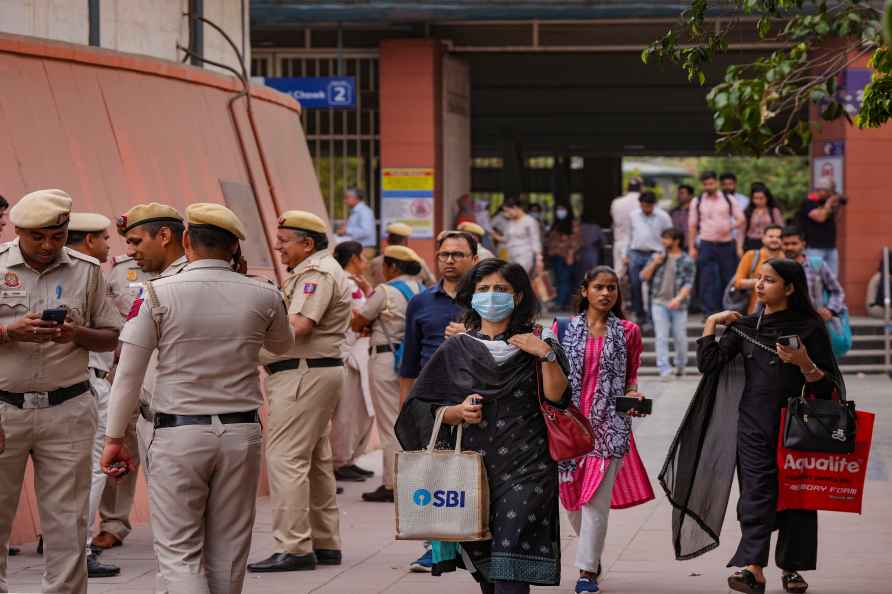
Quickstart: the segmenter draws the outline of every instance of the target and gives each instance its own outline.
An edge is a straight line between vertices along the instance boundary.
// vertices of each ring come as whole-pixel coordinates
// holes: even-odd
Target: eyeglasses
[[[469,257],[469,254],[462,252],[439,252],[437,255],[438,260],[442,262],[446,262],[451,258],[456,261]]]

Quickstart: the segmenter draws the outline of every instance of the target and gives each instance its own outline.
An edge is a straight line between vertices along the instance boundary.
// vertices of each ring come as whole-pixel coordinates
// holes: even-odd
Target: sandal
[[[744,569],[737,572],[728,578],[728,587],[732,590],[746,594],[765,594],[766,584],[758,582],[754,574],[748,570]]]
[[[784,591],[793,594],[801,594],[805,593],[809,586],[799,573],[794,571],[795,572],[785,573],[782,577],[782,584]]]

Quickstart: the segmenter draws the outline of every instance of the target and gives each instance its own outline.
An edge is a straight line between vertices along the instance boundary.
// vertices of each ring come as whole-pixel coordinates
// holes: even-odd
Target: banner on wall
[[[837,192],[845,192],[844,181],[844,141],[828,141],[820,144],[817,151],[812,160],[813,166],[813,183],[822,177],[830,177],[834,179]]]
[[[382,172],[381,189],[381,229],[382,239],[386,234],[386,226],[394,222],[402,222],[412,227],[412,239],[427,239],[433,237],[434,221],[434,170],[430,168],[383,168]]]

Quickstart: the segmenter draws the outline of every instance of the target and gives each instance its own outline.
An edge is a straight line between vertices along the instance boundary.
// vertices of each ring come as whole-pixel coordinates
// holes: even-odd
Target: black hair
[[[8,209],[9,205],[9,204],[7,200],[1,194],[0,197],[0,210]]]
[[[701,182],[710,179],[717,179],[717,174],[713,171],[710,170],[702,172],[699,178]]]
[[[645,191],[640,194],[639,199],[639,203],[645,203],[656,204],[657,200],[656,194],[651,191]]]
[[[543,209],[542,210],[542,205],[536,202],[529,204],[528,208],[526,209],[529,211],[536,210],[541,212]]]
[[[761,182],[755,182],[751,185],[750,192],[750,201],[745,210],[744,211],[744,215],[746,223],[746,230],[749,230],[751,218],[754,212],[756,207],[751,197],[757,192],[765,194],[766,198],[766,206],[770,215],[776,207],[777,209],[777,203],[767,186]]]
[[[516,197],[511,196],[504,199],[502,206],[504,208],[508,207],[513,208],[522,208],[521,201]]]
[[[665,229],[661,232],[661,237],[666,237],[679,242],[679,244],[682,244],[684,240],[684,235],[682,231],[676,228],[673,227]]]
[[[68,235],[66,241],[66,246],[78,245],[84,243],[89,232],[81,231],[75,231],[69,230]]]
[[[439,250],[445,240],[450,239],[462,239],[467,242],[470,249],[470,255],[473,256],[477,254],[478,244],[477,240],[471,233],[463,231],[448,231],[437,238],[436,245],[437,249]]]
[[[387,237],[387,241],[388,245],[408,245],[408,237],[399,234],[389,233]]]
[[[555,202],[553,210],[553,223],[552,230],[555,230],[564,235],[572,235],[575,217],[572,207],[568,204],[560,202]],[[559,219],[556,214],[557,208],[564,208],[568,214],[563,219]]]
[[[421,266],[419,262],[413,261],[407,261],[385,256],[383,260],[385,266],[390,266],[399,270],[402,275],[415,276],[421,272]]]
[[[682,184],[678,186],[678,189],[684,189],[692,196],[694,195],[695,191],[695,190],[692,185],[686,184]]]
[[[333,252],[333,256],[338,262],[341,268],[345,269],[353,257],[361,255],[364,247],[357,241],[346,241],[336,245]]]
[[[801,238],[799,239],[804,239],[804,234],[798,227],[794,226],[788,226],[783,229],[782,234],[782,238],[790,237],[795,236]]]
[[[766,226],[763,231],[763,235],[770,230],[777,230],[781,231],[782,238],[783,236],[784,229],[781,225],[775,224],[774,225],[773,223]]]
[[[596,279],[600,274],[606,274],[613,277],[617,285],[617,299],[610,312],[620,319],[624,319],[622,304],[622,294],[619,288],[619,277],[614,269],[606,265],[602,265],[596,267],[585,274],[578,288],[578,294],[577,313],[583,313],[589,308],[589,303],[585,293],[590,283]]]
[[[533,290],[529,276],[521,265],[495,258],[491,258],[480,262],[464,275],[458,290],[455,301],[465,309],[463,322],[466,327],[473,330],[479,330],[481,326],[481,319],[478,313],[472,308],[471,303],[477,284],[485,277],[495,273],[500,274],[511,286],[520,299],[516,304],[510,318],[507,332],[509,336],[518,333],[530,332],[533,324],[540,313],[541,305]]]
[[[642,182],[640,178],[634,177],[630,178],[627,184],[627,191],[632,192],[636,191],[640,191],[642,186]]]
[[[185,226],[182,222],[176,221],[154,221],[141,225],[152,240],[155,238],[160,230],[165,227],[169,229],[174,240],[179,243],[182,243]]]
[[[770,265],[784,281],[785,285],[793,285],[794,292],[789,296],[787,309],[803,314],[820,322],[819,326],[823,329],[825,324],[813,305],[808,288],[807,279],[804,269],[797,261],[780,258],[776,258],[768,261],[764,264]]]
[[[730,172],[724,172],[720,175],[719,180],[721,181],[728,180],[728,179],[732,180],[736,182],[737,178],[735,174]]]
[[[229,250],[238,244],[238,238],[230,232],[224,229],[215,226],[190,224],[187,232],[190,243],[193,247],[202,247],[214,250]]]

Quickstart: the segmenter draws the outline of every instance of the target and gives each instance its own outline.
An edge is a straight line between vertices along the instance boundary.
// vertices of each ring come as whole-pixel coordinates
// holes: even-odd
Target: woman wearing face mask
[[[575,564],[580,571],[575,593],[599,591],[598,579],[614,486],[631,444],[631,418],[616,411],[616,398],[622,396],[643,398],[637,390],[637,376],[643,345],[639,326],[623,318],[618,276],[612,268],[600,265],[585,276],[580,287],[578,315],[571,320],[562,340],[569,362],[573,403],[588,417],[596,436],[596,449],[586,456],[560,465],[560,498],[578,538]],[[644,475],[647,487],[641,490],[642,498],[626,502],[625,508],[654,498],[636,451],[632,462],[625,471]]]
[[[799,572],[817,568],[817,512],[795,509],[777,512],[778,482],[777,455],[780,415],[789,398],[805,393],[806,397],[830,398],[835,394],[844,395],[845,388],[824,323],[812,305],[803,268],[795,261],[775,259],[761,265],[755,290],[762,310],[746,318],[730,310],[708,317],[697,350],[698,367],[704,376],[670,450],[660,480],[675,508],[673,523],[673,541],[678,559],[690,559],[718,546],[735,467],[740,487],[737,515],[742,534],[737,550],[727,566],[743,568],[727,578],[730,589],[751,594],[764,594],[766,587],[764,568],[768,563],[772,530],[779,531],[774,560],[782,571],[781,584],[786,592],[802,594],[809,586]],[[784,346],[778,339],[795,335],[799,346]],[[715,338],[716,325],[728,326],[720,339]]]
[[[461,543],[465,567],[477,578],[484,594],[527,594],[531,585],[560,585],[560,554],[557,465],[549,456],[547,432],[538,401],[536,366],[542,366],[542,397],[562,407],[569,401],[566,360],[559,344],[548,334],[543,341],[531,332],[539,307],[526,272],[518,265],[493,258],[478,263],[464,278],[455,300],[466,309],[464,322],[469,332],[451,337],[436,352],[415,383],[396,423],[396,434],[404,450],[420,450],[429,440],[437,410],[446,406],[445,422],[452,425],[466,423],[462,448],[483,452],[490,492],[490,526],[492,541]],[[455,567],[455,561],[445,560],[435,565],[435,573]]]
[[[574,270],[578,252],[581,246],[580,226],[569,207],[562,204],[557,204],[554,210],[554,222],[546,237],[546,251],[550,268],[554,272],[557,288],[557,305],[560,310],[569,308],[573,292],[574,280]]]

